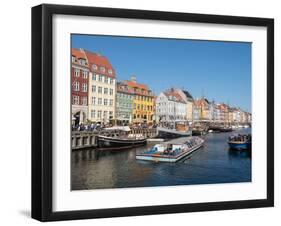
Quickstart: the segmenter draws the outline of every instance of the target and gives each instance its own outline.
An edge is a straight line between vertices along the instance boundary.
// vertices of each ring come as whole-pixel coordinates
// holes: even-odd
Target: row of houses
[[[186,120],[190,122],[197,121],[233,122],[246,123],[251,122],[251,114],[243,111],[241,109],[231,107],[225,104],[219,104],[212,101],[211,103],[207,98],[194,99],[188,91],[181,89],[172,88],[162,92],[156,97],[147,85],[138,83],[135,76],[132,76],[130,80],[121,81],[117,81],[117,77],[116,72],[110,62],[105,56],[82,49],[78,49],[72,48],[72,66],[71,71],[72,77],[72,116],[73,124],[92,122],[108,123],[112,121],[124,123],[140,123],[145,122],[147,123],[180,120]]]
[[[194,99],[188,91],[181,89],[176,89],[172,88],[172,89],[162,92],[157,96],[156,101],[156,118],[157,122],[166,121],[182,120],[186,120],[192,122],[203,121],[207,122],[226,123],[251,123],[251,113],[245,112],[239,108],[233,107],[223,103],[217,103],[213,101],[209,101],[207,98],[203,97],[199,99]]]
[[[222,123],[228,122],[229,123],[251,123],[252,117],[251,113],[244,111],[241,109],[236,107],[232,107],[224,103],[217,103],[213,101],[210,101],[206,98],[200,98],[202,99],[198,99],[194,100],[193,111],[193,121],[206,121]]]
[[[117,82],[117,76],[115,71],[109,60],[105,56],[82,49],[78,49],[72,48],[72,77],[72,118],[73,124],[92,122],[109,123],[110,121],[133,122],[145,122],[150,123],[155,120],[155,97],[152,93],[151,89],[146,85],[137,83],[135,75],[129,80]]]

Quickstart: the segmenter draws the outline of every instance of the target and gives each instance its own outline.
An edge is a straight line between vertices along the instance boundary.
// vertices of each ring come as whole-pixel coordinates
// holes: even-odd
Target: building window
[[[113,106],[113,99],[110,99],[109,104],[111,106]]]
[[[76,60],[75,56],[72,56],[72,62],[75,62]]]
[[[109,111],[109,114],[110,118],[113,118],[113,111]]]
[[[82,104],[81,102],[82,105],[87,105],[87,97],[82,97],[81,100]]]
[[[79,61],[81,65],[85,66],[86,64],[86,60],[84,59],[80,59]]]
[[[106,75],[104,78],[104,83],[108,83],[108,77]]]
[[[80,69],[75,68],[75,77],[79,77],[80,75]]]
[[[105,98],[104,101],[104,105],[107,106],[108,104],[108,99]]]
[[[96,86],[94,85],[92,85],[92,92],[96,92]]]
[[[76,81],[75,80],[73,87],[74,91],[79,91],[79,89],[80,83]]]
[[[113,95],[113,89],[110,89],[110,95]]]
[[[91,118],[95,118],[96,116],[96,110],[91,110]]]
[[[97,113],[97,116],[100,120],[101,116],[102,111],[100,109]]]
[[[103,118],[106,119],[108,118],[108,113],[109,112],[105,111],[103,113]]]
[[[97,65],[93,64],[92,67],[93,70],[97,70]]]
[[[105,67],[100,67],[100,71],[103,72],[105,72]]]
[[[97,74],[96,76],[95,72],[92,76],[92,80],[96,81]]]
[[[96,97],[92,97],[92,105],[96,105]]]
[[[102,92],[102,87],[99,86],[98,89],[98,93],[101,94]]]
[[[87,92],[87,84],[86,83],[82,83],[82,90],[83,92]]]
[[[108,94],[108,88],[104,88],[104,94]]]
[[[73,104],[75,105],[79,105],[79,96],[73,95]]]
[[[102,105],[102,98],[98,98],[98,105]]]
[[[111,78],[109,80],[111,85],[112,83],[113,85],[113,78]]]
[[[113,72],[110,68],[108,71],[109,74],[112,74]]]
[[[98,77],[98,81],[101,82],[102,82],[102,77],[104,76],[100,75]]]
[[[88,78],[88,71],[83,70],[82,73],[83,78],[86,79]]]

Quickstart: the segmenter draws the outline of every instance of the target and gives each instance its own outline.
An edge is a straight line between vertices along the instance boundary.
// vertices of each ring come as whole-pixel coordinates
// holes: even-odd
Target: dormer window
[[[105,67],[100,67],[100,71],[103,72],[105,72]]]
[[[72,62],[75,62],[76,60],[75,56],[72,56]]]
[[[86,60],[84,59],[80,59],[79,61],[81,65],[85,66],[86,64]]]
[[[93,70],[97,70],[98,66],[97,68],[97,65],[93,64],[92,67]]]
[[[108,71],[109,74],[112,74],[113,72],[110,68]]]

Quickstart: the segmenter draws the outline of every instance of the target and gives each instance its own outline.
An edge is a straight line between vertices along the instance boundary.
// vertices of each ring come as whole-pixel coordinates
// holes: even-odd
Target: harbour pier
[[[97,146],[97,136],[100,135],[109,135],[116,134],[116,131],[72,131],[72,137],[71,142],[72,150],[77,150],[89,148],[96,148]],[[131,128],[131,130],[125,133],[134,135],[141,134],[147,138],[152,138],[156,136],[157,134],[157,129],[155,128]]]

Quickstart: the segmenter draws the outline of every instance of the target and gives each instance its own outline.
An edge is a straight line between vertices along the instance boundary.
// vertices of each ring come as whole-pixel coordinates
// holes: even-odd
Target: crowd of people
[[[74,123],[72,126],[72,131],[100,131],[104,129],[105,128],[109,128],[114,126],[113,124],[109,123],[80,123],[76,125]],[[157,128],[157,124],[155,123],[150,124],[146,123],[137,123],[131,124],[127,123],[123,123],[116,126],[128,126],[133,129],[138,129]]]

